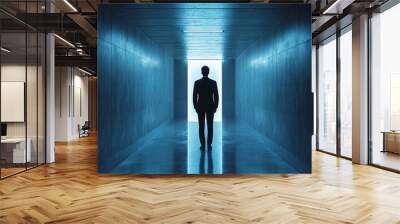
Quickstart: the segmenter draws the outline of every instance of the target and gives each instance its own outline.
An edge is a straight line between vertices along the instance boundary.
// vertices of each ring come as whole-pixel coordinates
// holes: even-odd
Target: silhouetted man
[[[199,136],[202,150],[205,146],[205,136],[204,132],[205,126],[205,117],[207,120],[207,128],[208,132],[207,141],[208,149],[211,150],[212,141],[213,137],[213,124],[214,114],[218,107],[219,97],[218,92],[217,85],[216,81],[208,78],[209,70],[209,66],[202,66],[201,71],[204,78],[195,81],[193,93],[193,104],[196,111],[198,115],[199,129]]]

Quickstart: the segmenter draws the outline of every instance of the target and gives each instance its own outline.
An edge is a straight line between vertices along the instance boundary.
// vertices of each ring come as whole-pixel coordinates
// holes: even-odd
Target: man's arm
[[[215,111],[217,110],[219,103],[219,97],[217,84],[215,81],[214,86],[214,97]]]
[[[196,111],[198,110],[198,89],[197,82],[195,82],[193,92],[193,105]]]

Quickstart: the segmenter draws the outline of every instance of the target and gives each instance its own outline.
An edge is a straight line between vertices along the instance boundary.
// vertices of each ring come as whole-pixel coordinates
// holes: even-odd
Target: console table
[[[2,150],[1,154],[2,158],[3,159],[8,163],[19,164],[29,162],[31,162],[31,139],[19,138],[7,138],[5,139],[1,139],[1,146]],[[27,145],[27,147],[24,146]]]
[[[391,152],[393,153],[400,154],[400,131],[386,131],[381,133],[383,133],[383,151],[381,152]]]

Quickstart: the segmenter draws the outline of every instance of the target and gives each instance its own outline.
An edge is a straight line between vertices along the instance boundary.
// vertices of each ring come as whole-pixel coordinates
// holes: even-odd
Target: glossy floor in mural
[[[214,125],[214,137],[212,150],[200,150],[200,144],[198,138],[198,124],[181,121],[171,121],[160,126],[136,143],[136,150],[116,167],[110,173],[118,173],[153,174],[219,174],[276,173],[297,173],[296,169],[291,166],[279,153],[273,151],[268,148],[269,142],[266,138],[250,127],[244,124],[232,121],[216,122]]]

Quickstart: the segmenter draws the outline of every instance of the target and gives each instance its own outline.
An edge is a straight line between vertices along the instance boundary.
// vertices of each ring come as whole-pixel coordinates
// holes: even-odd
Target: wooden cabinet
[[[383,152],[390,152],[400,154],[400,132],[382,132],[383,134]]]

